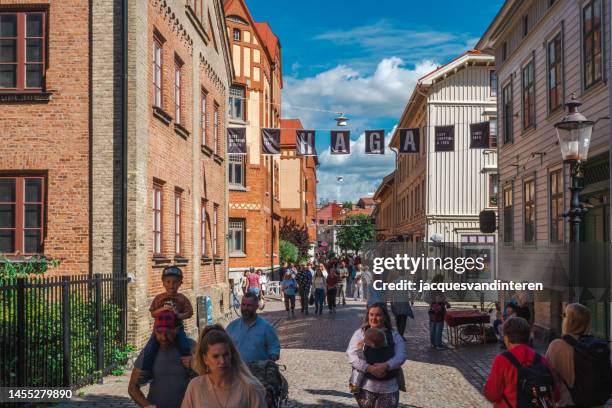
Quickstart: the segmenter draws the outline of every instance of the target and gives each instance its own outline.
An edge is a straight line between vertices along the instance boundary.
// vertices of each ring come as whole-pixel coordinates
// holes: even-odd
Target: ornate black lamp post
[[[580,282],[579,278],[580,264],[580,226],[582,219],[588,210],[580,204],[579,195],[584,187],[584,181],[582,165],[587,158],[594,122],[589,120],[576,109],[582,104],[572,96],[572,100],[566,104],[568,112],[562,121],[555,124],[563,160],[570,165],[571,180],[569,189],[571,193],[570,210],[565,216],[569,218],[570,226],[570,294],[572,302],[578,302],[580,295]]]

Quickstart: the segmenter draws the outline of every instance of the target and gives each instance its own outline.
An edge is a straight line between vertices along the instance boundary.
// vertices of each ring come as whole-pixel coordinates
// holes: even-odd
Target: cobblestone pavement
[[[364,316],[365,308],[363,303],[350,301],[346,306],[339,306],[337,314],[332,315],[325,313],[321,316],[302,317],[298,311],[295,319],[287,320],[281,302],[272,300],[267,303],[263,316],[277,327],[282,345],[281,359],[279,363],[286,366],[285,375],[289,383],[289,407],[356,407],[355,401],[347,386],[350,369],[346,359],[345,351],[352,334],[360,324]],[[401,407],[437,408],[442,407],[485,407],[490,406],[481,395],[480,391],[488,374],[490,363],[500,349],[495,345],[464,346],[455,350],[436,351],[429,348],[426,308],[416,306],[416,320],[409,321],[406,333],[408,360],[403,367],[407,385],[407,392],[400,395]],[[79,390],[73,402],[62,407],[78,405],[96,407],[134,407],[127,394],[128,373],[120,377],[106,377],[103,384],[92,385]]]

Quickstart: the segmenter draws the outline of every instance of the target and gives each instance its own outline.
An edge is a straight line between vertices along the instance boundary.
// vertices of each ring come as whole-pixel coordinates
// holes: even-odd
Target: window
[[[489,76],[490,97],[496,97],[497,95],[497,75],[495,71],[491,70]]]
[[[513,139],[513,114],[512,85],[512,81],[503,88],[502,93],[502,105],[504,141],[505,144],[512,143]]]
[[[0,254],[39,254],[43,252],[44,227],[44,178],[35,176],[19,176],[15,177],[0,177]]]
[[[235,119],[244,120],[244,111],[245,89],[243,86],[234,86],[236,85],[230,87],[230,94],[229,98],[230,110],[230,118]]]
[[[497,195],[498,197],[498,182],[499,178],[498,174],[490,174],[489,177],[489,183],[488,206],[491,207],[496,207],[498,202]]]
[[[535,92],[534,69],[534,62],[532,59],[522,70],[522,89],[523,103],[522,107],[523,111],[523,129],[527,129],[535,125]]]
[[[489,147],[492,148],[496,148],[497,146],[497,118],[490,118],[489,123]]]
[[[501,59],[502,57],[502,62],[506,60],[507,58],[507,42],[504,42],[502,45],[502,54]]]
[[[245,155],[233,154],[229,154],[229,181],[230,185],[236,186],[245,187]]]
[[[153,251],[154,255],[160,255],[162,252],[162,208],[162,187],[159,185],[154,185],[153,190],[152,210],[153,214]]]
[[[234,28],[233,31],[233,40],[237,42],[240,42],[241,40],[241,30],[237,28]]]
[[[333,220],[329,219],[331,220],[328,220],[328,225],[333,225]]]
[[[533,243],[535,239],[535,180],[531,180],[524,183],[523,199],[524,211],[524,243]]]
[[[213,151],[217,154],[219,154],[219,105],[215,103],[214,105],[213,128]]]
[[[43,12],[19,12],[15,13],[0,13],[0,91],[41,91],[43,87],[43,80],[46,56],[45,21],[47,15]]]
[[[163,76],[162,59],[162,47],[161,42],[155,39],[153,43],[153,74],[154,96],[154,106],[160,108],[162,107],[162,80]]]
[[[304,181],[304,192],[308,192],[308,178],[305,178]]]
[[[564,205],[563,194],[563,173],[561,168],[550,173],[549,177],[550,211],[550,242],[555,243],[563,242],[564,223],[563,210]]]
[[[602,79],[603,60],[602,55],[602,30],[601,15],[602,7],[601,0],[591,0],[583,7],[583,57],[584,87],[588,88]]]
[[[562,99],[563,95],[562,84],[562,54],[561,33],[559,33],[547,45],[548,66],[547,70],[548,92],[548,102],[549,112],[552,112],[562,106]]]
[[[321,219],[319,221],[319,225],[324,225],[325,221]]]
[[[208,253],[206,245],[207,245],[206,234],[206,224],[208,220],[208,215],[206,209],[206,201],[203,199],[201,203],[201,211],[200,216],[201,216],[200,220],[201,226],[201,256],[204,257]]]
[[[306,201],[304,203],[305,213],[306,217],[308,214],[308,201]]]
[[[219,205],[215,204],[213,210],[213,215],[212,236],[212,251],[215,258],[218,254],[218,241],[217,243],[218,235],[218,206]]]
[[[182,223],[181,192],[176,190],[175,195],[175,255],[181,255],[182,249],[181,245],[182,243]]]
[[[231,218],[229,220],[229,235],[230,245],[229,249],[231,254],[236,255],[236,254],[240,255],[245,254],[245,219]]]
[[[506,187],[503,192],[503,234],[504,242],[509,243],[513,241],[513,191],[512,187]]]
[[[179,61],[175,61],[174,75],[175,93],[175,122],[180,125],[182,122],[181,112],[182,108],[181,103],[182,91],[181,86],[182,88],[181,77],[181,65]]]
[[[200,121],[201,143],[202,146],[207,145],[207,133],[208,129],[207,124],[207,99],[208,94],[207,94],[206,90],[202,89],[200,99],[201,97],[200,116]]]
[[[524,15],[522,19],[522,31],[523,37],[526,37],[528,35],[529,29],[529,22],[528,15]]]

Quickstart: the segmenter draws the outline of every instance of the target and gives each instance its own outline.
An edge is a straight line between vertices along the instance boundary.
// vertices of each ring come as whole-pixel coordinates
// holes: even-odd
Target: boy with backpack
[[[604,407],[612,392],[612,370],[610,366],[610,350],[606,341],[597,338],[586,334],[590,326],[590,311],[583,305],[576,303],[567,306],[563,315],[562,330],[563,338],[553,340],[550,344],[545,356],[560,377],[560,394],[559,408],[574,407]]]
[[[540,355],[528,345],[530,337],[530,325],[525,319],[517,317],[509,317],[502,326],[503,339],[508,351],[500,354],[494,359],[490,373],[484,388],[484,396],[493,404],[494,408],[550,408],[555,407],[554,403],[560,398],[553,371],[545,358]]]

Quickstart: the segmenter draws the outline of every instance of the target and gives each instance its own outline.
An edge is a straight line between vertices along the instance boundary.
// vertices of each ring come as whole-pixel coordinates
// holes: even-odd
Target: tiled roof
[[[280,119],[281,135],[281,145],[286,146],[295,146],[296,144],[295,129],[304,129],[299,119]]]

